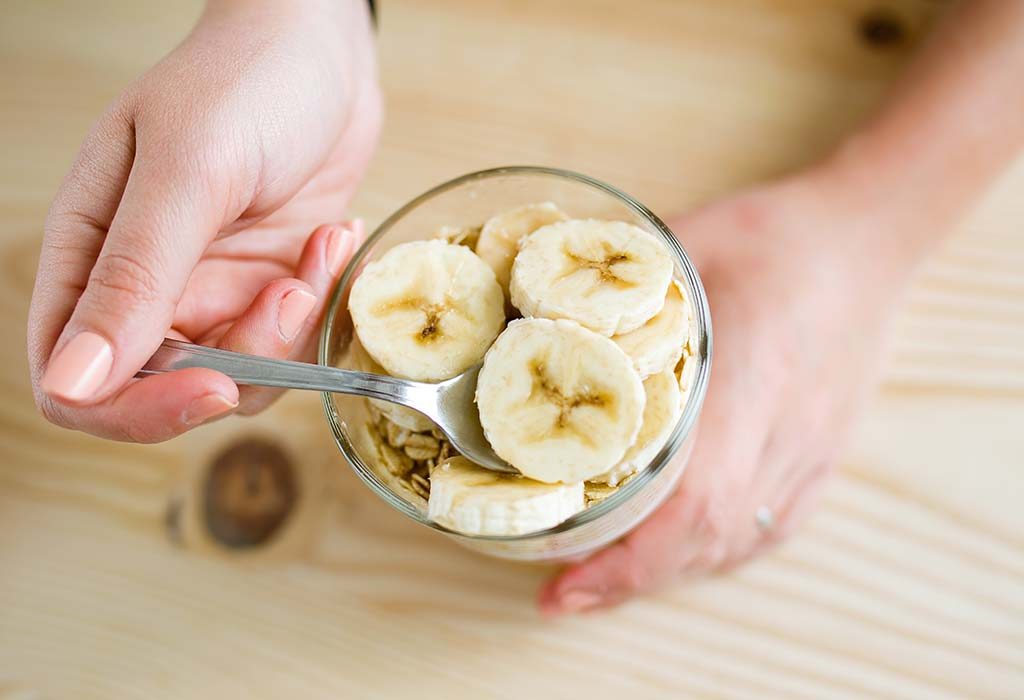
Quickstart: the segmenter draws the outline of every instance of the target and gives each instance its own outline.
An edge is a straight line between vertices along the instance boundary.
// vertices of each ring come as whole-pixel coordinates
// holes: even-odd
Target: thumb
[[[147,158],[140,152],[135,160],[122,197],[84,289],[55,346],[40,383],[45,394],[68,403],[93,404],[111,395],[131,378],[156,349],[172,324],[174,311],[194,267],[222,222],[224,208],[216,206],[212,190],[201,185],[210,179],[193,171],[184,158],[175,165],[173,158]]]

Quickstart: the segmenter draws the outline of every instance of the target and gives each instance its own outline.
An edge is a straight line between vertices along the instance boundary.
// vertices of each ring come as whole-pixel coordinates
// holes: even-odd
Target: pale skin
[[[227,414],[256,412],[274,400],[274,392],[240,387],[216,372],[194,369],[135,381],[132,377],[166,335],[273,357],[309,359],[326,296],[363,234],[359,222],[342,222],[345,206],[373,154],[381,113],[370,23],[364,0],[212,0],[195,30],[176,50],[129,88],[98,122],[57,195],[47,222],[29,324],[29,352],[35,398],[44,415],[57,424],[109,438],[145,442],[164,440]],[[1024,144],[1024,3],[976,0],[956,9],[920,54],[882,108],[828,157],[809,169],[703,207],[671,222],[702,274],[715,323],[714,368],[694,452],[676,494],[625,539],[565,569],[541,589],[541,612],[554,615],[611,606],[675,580],[737,565],[788,534],[804,520],[833,467],[883,355],[888,317],[915,264],[966,214]],[[772,508],[776,526],[767,534],[756,527],[753,513],[761,506]]]
[[[220,373],[195,368],[139,381],[131,379],[165,336],[266,356],[311,360],[316,326],[329,291],[362,236],[358,221],[315,226],[319,221],[339,222],[374,150],[382,112],[367,3],[356,0],[211,0],[195,29],[180,46],[125,91],[89,134],[49,213],[29,319],[29,357],[36,400],[43,414],[54,423],[110,438],[142,442],[165,440],[229,412],[252,413],[265,407],[276,394],[271,390],[239,387]]]

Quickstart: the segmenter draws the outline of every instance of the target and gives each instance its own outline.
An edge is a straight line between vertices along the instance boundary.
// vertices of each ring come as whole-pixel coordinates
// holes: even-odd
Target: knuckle
[[[91,274],[89,282],[90,286],[94,286],[106,296],[113,296],[133,306],[146,306],[160,300],[159,278],[150,265],[142,262],[134,256],[128,254],[111,252],[101,256]]]
[[[105,235],[108,229],[106,223],[81,207],[59,206],[55,204],[48,214],[44,223],[43,249],[58,252],[91,252],[94,242],[91,238],[98,235]],[[87,234],[91,237],[83,240],[83,233]]]
[[[720,540],[716,540],[709,543],[701,554],[699,563],[697,569],[704,571],[715,571],[723,568],[727,566],[730,559],[730,554],[729,549],[725,542]]]
[[[697,512],[694,527],[698,545],[689,568],[696,572],[704,572],[717,570],[729,559],[730,539],[735,528],[735,511],[728,504],[728,499],[712,497],[703,503]]]
[[[726,500],[712,497],[706,500],[698,511],[695,525],[697,530],[706,541],[713,543],[724,541],[727,537],[732,521],[731,509],[726,505]]]

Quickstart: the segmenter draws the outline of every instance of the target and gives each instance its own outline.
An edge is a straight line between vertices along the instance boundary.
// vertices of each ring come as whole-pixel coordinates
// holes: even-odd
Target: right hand
[[[188,39],[123,93],[93,129],[58,193],[47,220],[29,320],[29,356],[34,395],[42,413],[54,423],[109,438],[143,442],[166,440],[196,425],[235,410],[249,414],[266,406],[277,394],[272,389],[239,388],[227,377],[211,370],[191,369],[136,380],[132,378],[167,336],[264,356],[310,359],[316,326],[328,292],[362,236],[360,225],[313,226],[319,221],[339,221],[375,147],[381,112],[370,23],[366,0],[212,0]]]

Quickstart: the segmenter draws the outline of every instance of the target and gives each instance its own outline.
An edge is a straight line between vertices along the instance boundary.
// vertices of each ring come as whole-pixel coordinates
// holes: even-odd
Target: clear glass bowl
[[[378,495],[404,515],[471,548],[493,556],[523,560],[564,560],[582,556],[619,538],[633,528],[670,494],[688,459],[708,381],[711,352],[711,329],[707,300],[699,276],[677,239],[660,219],[632,197],[608,185],[581,174],[551,168],[521,166],[500,168],[468,174],[437,186],[402,207],[381,224],[358,251],[333,293],[322,330],[318,358],[319,364],[355,368],[353,324],[347,308],[350,290],[358,271],[397,244],[428,238],[441,226],[476,226],[497,212],[530,203],[552,201],[572,217],[630,221],[664,241],[675,262],[675,276],[682,282],[694,309],[698,364],[683,412],[667,442],[650,464],[613,494],[553,528],[518,536],[471,536],[453,532],[429,520],[424,509],[385,482],[369,462],[369,447],[359,430],[371,421],[365,399],[337,394],[323,394],[324,408],[338,447],[359,477]]]

